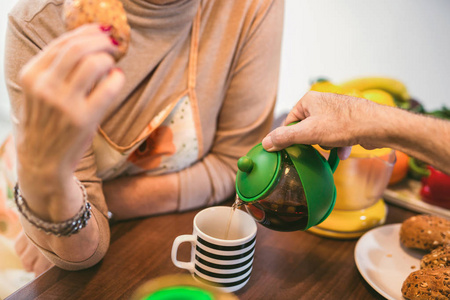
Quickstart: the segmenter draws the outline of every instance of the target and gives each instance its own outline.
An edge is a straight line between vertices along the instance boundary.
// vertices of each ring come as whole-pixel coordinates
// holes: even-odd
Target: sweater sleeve
[[[180,189],[180,196],[179,210],[185,210],[207,205],[214,205],[232,196],[235,192],[235,179],[237,168],[237,160],[262,140],[271,128],[278,86],[284,6],[284,1],[274,0],[272,1],[261,1],[254,18],[250,23],[244,44],[239,53],[231,74],[231,78],[219,116],[214,142],[209,152],[201,161],[179,173]]]
[[[61,20],[45,17],[47,13],[53,16],[60,14],[60,2],[51,3],[44,7],[36,7],[39,3],[32,3],[20,0],[9,15],[6,35],[5,60],[5,73],[6,83],[12,108],[12,112],[13,127],[16,127],[19,121],[17,117],[20,112],[20,108],[24,95],[19,83],[19,73],[22,68],[30,59],[41,51],[49,41],[53,39],[62,33]],[[96,175],[96,170],[95,157],[91,148],[89,149],[79,164],[74,175],[82,182],[86,189],[88,194],[88,199],[93,207],[93,219],[97,222],[100,235],[100,240],[95,253],[88,259],[82,262],[67,262],[58,257],[53,253],[36,245],[47,258],[56,265],[62,268],[71,270],[78,269],[82,269],[91,266],[96,263],[104,256],[109,245],[110,234],[107,216],[107,207],[103,196],[101,180]]]

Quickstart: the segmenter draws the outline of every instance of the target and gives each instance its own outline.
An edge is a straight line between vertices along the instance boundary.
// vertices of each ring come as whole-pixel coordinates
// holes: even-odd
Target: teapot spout
[[[236,193],[235,201],[232,206],[233,209],[238,209],[243,205],[246,203],[244,201],[240,199],[239,195]]]

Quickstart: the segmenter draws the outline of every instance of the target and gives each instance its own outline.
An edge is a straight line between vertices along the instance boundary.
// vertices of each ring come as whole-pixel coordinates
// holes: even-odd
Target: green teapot
[[[339,164],[339,160],[336,148],[331,150],[327,161],[312,145],[293,145],[278,152],[268,152],[263,149],[262,144],[258,144],[245,155],[238,160],[238,170],[236,178],[236,188],[237,194],[248,213],[258,222],[268,228],[280,231],[287,231],[306,230],[311,227],[319,224],[326,219],[333,209],[336,199],[336,188],[334,183],[333,174]]]

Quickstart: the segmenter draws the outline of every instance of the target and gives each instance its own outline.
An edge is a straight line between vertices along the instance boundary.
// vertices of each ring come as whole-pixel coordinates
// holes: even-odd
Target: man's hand
[[[274,130],[265,137],[262,142],[263,147],[269,151],[276,151],[287,147],[293,144],[318,144],[327,149],[336,147],[341,148],[337,151],[340,159],[346,159],[350,154],[351,150],[351,146],[359,143],[360,133],[360,128],[355,127],[354,124],[364,117],[353,113],[358,111],[361,104],[367,106],[373,106],[371,102],[366,100],[343,95],[310,91],[304,95],[290,112],[283,124],[287,125],[293,122],[300,121],[299,123],[289,126],[282,126]]]

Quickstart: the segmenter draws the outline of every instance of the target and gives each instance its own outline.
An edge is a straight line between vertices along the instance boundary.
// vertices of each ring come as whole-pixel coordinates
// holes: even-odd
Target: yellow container
[[[388,148],[384,148],[372,150],[367,150],[358,145],[352,147],[352,151],[349,158],[340,162],[334,174],[334,178],[337,194],[335,207],[329,217],[322,223],[311,229],[311,232],[321,235],[337,238],[355,238],[360,236],[368,230],[385,222],[387,211],[384,201],[381,198],[388,184],[396,159],[394,150]],[[328,151],[324,150],[318,146],[314,146],[326,157],[328,156]]]
[[[385,148],[372,150],[366,150],[358,145],[353,147],[350,157],[348,159],[341,161],[334,174],[334,179],[337,192],[337,197],[335,207],[336,210],[356,210],[368,208],[373,205],[382,197],[383,193],[387,186],[390,178],[395,161],[395,152],[389,148]]]

